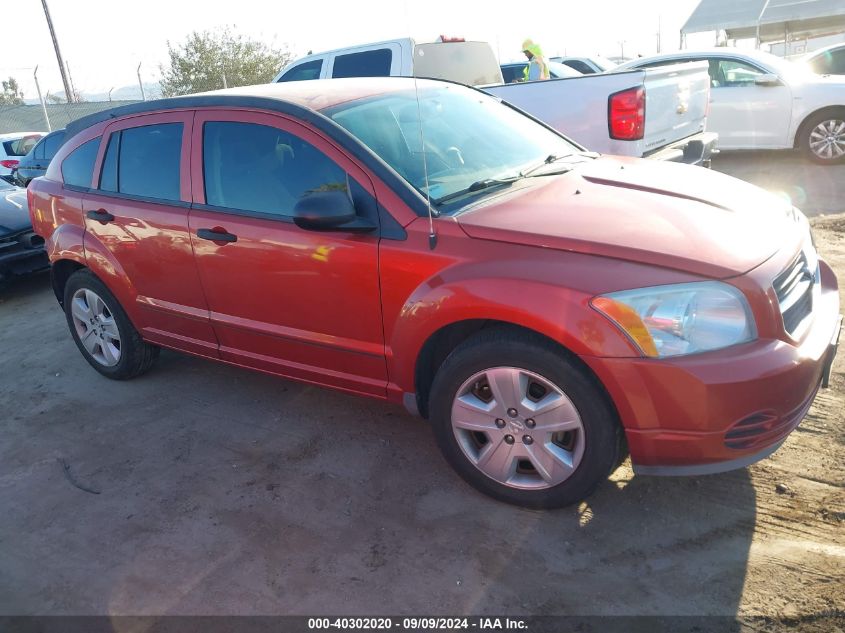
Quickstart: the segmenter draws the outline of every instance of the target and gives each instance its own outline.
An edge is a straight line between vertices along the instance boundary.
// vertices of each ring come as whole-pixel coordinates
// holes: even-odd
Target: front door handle
[[[237,242],[237,236],[228,232],[224,229],[220,227],[216,227],[212,229],[198,229],[196,234],[198,238],[216,242]]]
[[[115,217],[104,209],[100,209],[95,211],[87,211],[86,218],[97,221],[104,225],[111,222],[115,220]]]

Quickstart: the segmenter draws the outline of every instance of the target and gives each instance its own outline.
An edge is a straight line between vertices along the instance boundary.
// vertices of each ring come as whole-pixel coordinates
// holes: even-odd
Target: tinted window
[[[595,73],[594,69],[592,68],[586,63],[580,60],[566,60],[562,62],[562,63],[584,74],[591,74]]]
[[[524,70],[527,66],[527,64],[522,64],[520,65],[514,65],[504,66],[501,68],[504,82],[509,83],[524,80]]]
[[[46,138],[41,140],[36,146],[33,153],[33,157],[36,159],[45,159],[45,150]]]
[[[375,50],[336,56],[334,62],[332,76],[336,78],[351,77],[371,77],[390,76],[390,69],[392,58],[392,52],[388,49],[379,49]]]
[[[286,72],[279,78],[278,82],[282,82],[319,79],[322,68],[323,59],[319,59],[306,62],[295,67]]]
[[[64,132],[58,132],[45,138],[42,145],[43,147],[44,154],[43,158],[50,160],[54,157],[64,140]]]
[[[828,53],[829,61],[827,72],[831,74],[845,74],[845,47]]]
[[[120,193],[164,200],[178,201],[180,197],[180,162],[183,124],[179,123],[166,123],[125,129],[120,132],[117,172],[117,181],[109,183]],[[110,140],[110,146],[115,135]]]
[[[295,136],[276,128],[255,124],[232,122],[206,122],[203,131],[203,159],[206,202],[211,206],[262,213],[277,216],[292,216],[295,203],[310,191],[347,190],[347,176],[343,170],[316,148]]]
[[[104,191],[117,192],[117,175],[118,155],[120,144],[121,131],[120,131],[111,134],[101,169],[99,188]]]
[[[100,137],[85,143],[73,151],[66,157],[62,163],[61,170],[64,182],[67,185],[88,188],[91,184],[94,164],[99,146]]]

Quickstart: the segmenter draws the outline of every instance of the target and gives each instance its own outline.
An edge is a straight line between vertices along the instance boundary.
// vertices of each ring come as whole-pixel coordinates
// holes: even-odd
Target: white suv
[[[9,177],[17,167],[19,160],[29,152],[45,134],[41,132],[16,132],[18,133],[0,134],[0,177]]]

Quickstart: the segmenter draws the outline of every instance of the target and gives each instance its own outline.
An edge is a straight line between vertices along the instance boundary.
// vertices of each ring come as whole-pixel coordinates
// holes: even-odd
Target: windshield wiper
[[[476,181],[465,188],[433,200],[434,205],[439,205],[468,194],[498,186],[511,184],[521,179],[530,177],[537,171],[546,166],[573,155],[571,154],[565,154],[561,155],[551,154],[541,162],[526,169],[522,170],[515,175],[501,178],[489,178]],[[572,168],[568,166],[552,172],[545,173],[537,175],[552,175],[564,173]]]
[[[433,200],[434,204],[439,205],[449,201],[463,196],[468,194],[498,186],[510,184],[523,177],[520,173],[519,175],[502,178],[489,178],[476,181],[465,188]]]

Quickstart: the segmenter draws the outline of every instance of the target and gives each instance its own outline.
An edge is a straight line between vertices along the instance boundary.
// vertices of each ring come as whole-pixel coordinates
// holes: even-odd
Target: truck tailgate
[[[704,130],[710,93],[710,81],[707,62],[694,62],[682,64],[645,69],[644,83],[646,99],[645,129],[643,143],[645,155]]]

